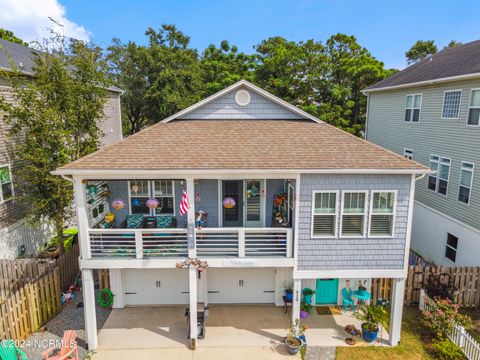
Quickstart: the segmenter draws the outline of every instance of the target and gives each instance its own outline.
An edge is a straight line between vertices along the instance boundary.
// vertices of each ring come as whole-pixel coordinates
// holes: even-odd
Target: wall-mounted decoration
[[[156,198],[150,198],[146,200],[146,206],[151,209],[154,209],[158,207],[160,203],[159,202]]]
[[[112,207],[116,210],[120,210],[124,208],[125,206],[125,201],[119,197],[112,202]]]
[[[104,218],[105,222],[110,223],[112,223],[114,221],[115,217],[114,213],[110,212],[108,212],[105,216]]]
[[[131,192],[135,194],[137,193],[139,189],[138,185],[134,184],[131,186]]]
[[[88,195],[93,196],[97,194],[97,187],[94,185],[87,185],[86,188]]]
[[[223,207],[226,209],[231,209],[235,207],[236,206],[236,202],[235,201],[232,197],[226,197],[223,201]]]
[[[201,198],[201,194],[200,193],[196,193],[195,197],[195,201],[198,202],[200,202]]]

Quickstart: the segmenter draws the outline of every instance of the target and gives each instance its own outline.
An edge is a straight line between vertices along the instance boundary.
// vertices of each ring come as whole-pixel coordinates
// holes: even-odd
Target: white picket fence
[[[480,344],[466,331],[464,327],[456,324],[451,334],[448,334],[449,339],[458,346],[469,360],[480,360]],[[428,305],[426,300],[428,297],[422,288],[420,291],[420,297],[419,306],[420,310],[435,310],[429,305]]]

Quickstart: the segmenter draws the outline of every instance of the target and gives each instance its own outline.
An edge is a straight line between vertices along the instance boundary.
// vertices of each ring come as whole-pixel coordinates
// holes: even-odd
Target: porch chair
[[[347,311],[348,307],[350,307],[352,311],[355,311],[355,306],[354,301],[352,298],[352,293],[353,293],[351,289],[343,288],[342,291],[343,302],[342,300],[343,310],[346,311]]]
[[[48,355],[57,348],[51,348],[46,351],[42,354],[45,360],[65,360],[63,359],[79,360],[78,347],[76,340],[77,335],[74,330],[68,330],[64,332],[61,344],[61,348],[59,349],[59,353],[53,356]]]
[[[0,343],[0,359],[5,360],[27,360],[27,358],[24,352],[16,347],[15,344],[14,340],[2,340]]]

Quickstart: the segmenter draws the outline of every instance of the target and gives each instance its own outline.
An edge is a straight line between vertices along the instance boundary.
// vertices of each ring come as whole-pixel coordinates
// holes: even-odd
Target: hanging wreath
[[[97,298],[97,301],[100,307],[106,308],[111,307],[113,303],[114,294],[112,293],[110,289],[102,289],[104,290],[99,290]]]
[[[189,266],[193,266],[200,272],[209,267],[207,261],[201,260],[197,258],[188,258],[182,262],[176,264],[176,269],[188,268]]]

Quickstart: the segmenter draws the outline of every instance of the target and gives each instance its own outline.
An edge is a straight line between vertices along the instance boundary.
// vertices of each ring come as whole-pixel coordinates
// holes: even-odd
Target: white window
[[[449,233],[447,233],[447,239],[445,251],[445,257],[452,262],[455,264],[458,245],[458,237],[455,236]]]
[[[407,122],[419,122],[420,114],[422,99],[422,94],[411,94],[413,95],[408,95],[407,94],[406,99],[405,118],[403,119]]]
[[[151,210],[147,207],[146,202],[148,200],[150,193],[150,181],[142,180],[129,181],[130,206],[130,210],[131,214],[144,214],[149,215]]]
[[[412,149],[404,148],[404,151],[403,156],[408,159],[411,160],[413,160],[414,152],[414,150]]]
[[[373,191],[371,199],[371,204],[369,232],[369,236],[378,237],[393,236],[394,223],[395,217],[395,207],[396,191]]]
[[[312,237],[335,237],[337,233],[337,204],[338,192],[314,192],[313,195],[312,224]]]
[[[361,237],[365,236],[365,224],[366,202],[366,192],[343,192],[341,227],[341,236],[346,237],[350,237],[354,236]]]
[[[7,200],[13,197],[14,193],[13,192],[13,185],[10,166],[8,165],[2,165],[0,168],[0,202],[6,201]]]
[[[474,164],[469,162],[462,161],[461,165],[460,174],[459,186],[458,195],[458,201],[468,204],[470,203],[471,190],[472,186],[474,170]]]
[[[459,117],[459,113],[461,101],[462,90],[451,90],[449,91],[445,91],[444,96],[443,106],[442,113],[442,118],[447,118],[456,119]]]
[[[154,197],[159,201],[159,205],[154,211],[156,215],[168,214],[170,215],[174,213],[174,202],[173,181],[166,181],[162,180],[160,181],[154,181],[153,191],[154,193]]]
[[[480,89],[472,89],[471,91],[470,98],[467,125],[474,126],[479,126],[480,124]]]
[[[447,158],[442,157],[435,155],[430,155],[430,169],[436,173],[434,173],[429,175],[428,182],[428,189],[432,190],[443,195],[447,195],[449,177],[451,160]]]

